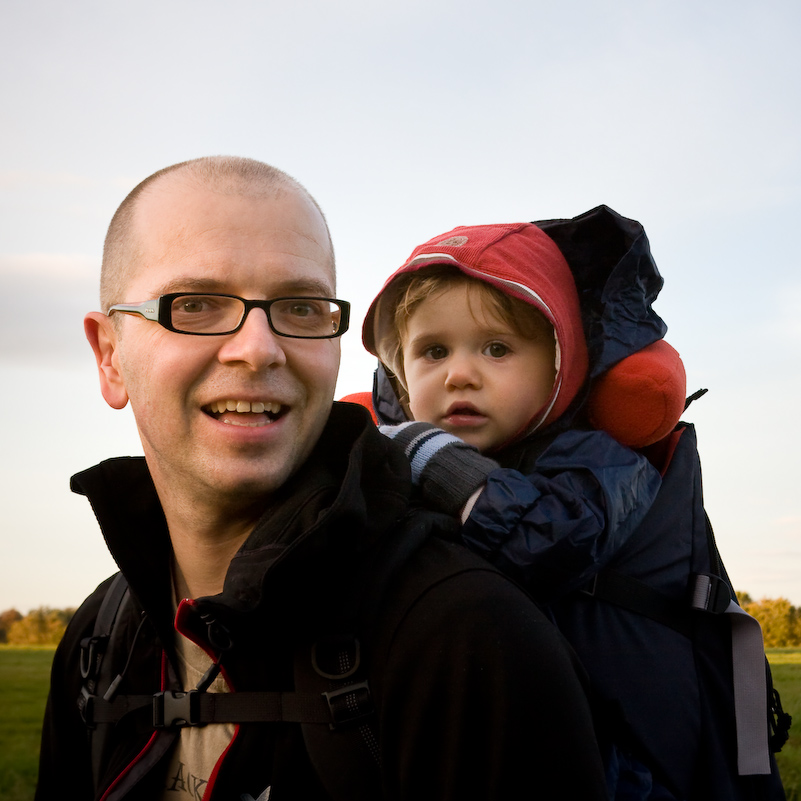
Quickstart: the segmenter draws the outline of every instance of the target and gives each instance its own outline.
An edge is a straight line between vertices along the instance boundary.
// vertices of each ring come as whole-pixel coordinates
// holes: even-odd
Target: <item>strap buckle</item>
[[[94,714],[94,703],[96,696],[92,694],[86,686],[82,686],[78,700],[78,708],[82,719],[86,726],[91,729],[95,729]]]
[[[329,724],[332,731],[341,727],[354,725],[371,715],[374,711],[374,706],[367,681],[353,684],[322,694],[328,704],[332,722]]]
[[[81,677],[85,680],[93,680],[96,676],[100,659],[106,649],[108,639],[108,635],[99,635],[82,639],[80,643],[80,669]]]
[[[707,574],[695,574],[693,578],[691,600],[691,607],[696,610],[717,614],[724,613],[732,600],[729,585],[725,580],[715,575]]]
[[[157,729],[166,728],[179,728],[204,725],[200,719],[200,693],[197,689],[186,692],[166,691],[153,694],[153,727]]]

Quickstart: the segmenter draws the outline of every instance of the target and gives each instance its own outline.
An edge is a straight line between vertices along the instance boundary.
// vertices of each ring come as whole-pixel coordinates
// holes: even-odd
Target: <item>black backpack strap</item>
[[[81,641],[80,671],[85,687],[91,695],[95,692],[101,673],[103,660],[119,609],[128,590],[128,585],[122,573],[116,573],[103,599],[94,624],[92,636]]]
[[[649,618],[688,637],[692,636],[692,612],[726,613],[733,598],[727,580],[712,574],[692,574],[686,599],[678,600],[656,589],[642,581],[612,569],[601,570],[580,592],[584,595],[607,602]]]
[[[593,578],[580,592],[583,596],[613,604],[627,610],[646,617],[670,628],[688,637],[692,634],[692,623],[689,613],[689,606],[684,604],[637,579],[612,569],[606,569],[596,574]]]
[[[296,690],[323,693],[331,705],[332,714],[337,710],[342,719],[328,725],[304,723],[302,730],[310,761],[327,792],[337,801],[372,801],[382,795],[381,756],[379,744],[380,722],[372,694],[371,679],[379,680],[386,660],[387,641],[406,607],[420,592],[416,578],[425,586],[430,578],[415,574],[415,581],[404,580],[400,585],[394,580],[432,534],[445,536],[459,527],[454,517],[429,514],[419,515],[414,511],[398,523],[396,536],[384,538],[382,546],[359,570],[351,586],[350,597],[345,598],[328,624],[328,634],[316,639],[311,651],[299,649],[295,662]]]
[[[78,700],[79,711],[87,727],[91,758],[94,787],[98,786],[107,736],[108,726],[98,730],[93,720],[97,694],[101,690],[108,689],[112,682],[113,665],[111,660],[104,659],[105,655],[114,650],[115,626],[120,611],[130,598],[128,585],[122,573],[116,573],[103,599],[94,624],[92,636],[81,640],[80,671],[83,683]]]
[[[381,779],[380,774],[381,760],[378,739],[378,721],[360,641],[353,636],[336,636],[318,640],[309,652],[308,648],[299,649],[295,662],[295,683],[298,690],[321,693],[327,700],[331,713],[326,725],[305,721],[301,727],[309,759],[318,777],[332,798],[366,801],[380,797]]]

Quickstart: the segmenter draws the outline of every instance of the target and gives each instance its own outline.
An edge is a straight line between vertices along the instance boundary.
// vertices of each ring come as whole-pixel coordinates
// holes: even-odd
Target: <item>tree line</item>
[[[10,609],[0,613],[0,643],[4,643],[16,645],[57,645],[63,635],[67,625],[76,610],[72,608],[62,609],[54,609],[47,607],[41,607],[30,611],[27,615],[23,615],[15,609]]]
[[[60,640],[70,619],[75,612],[75,608],[57,609],[41,607],[23,615],[14,608],[0,613],[0,643],[19,645],[56,645]],[[747,592],[737,592],[737,597],[742,608],[758,620],[762,628],[765,647],[801,647],[801,632],[800,611],[784,598],[773,599],[763,598],[755,602]]]
[[[743,609],[758,620],[762,628],[765,647],[796,647],[801,646],[801,623],[799,619],[800,610],[784,598],[772,599],[763,598],[755,602],[748,593],[737,592],[738,601]]]

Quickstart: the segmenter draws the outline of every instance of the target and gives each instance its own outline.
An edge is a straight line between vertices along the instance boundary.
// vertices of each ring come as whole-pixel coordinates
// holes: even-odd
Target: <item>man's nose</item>
[[[271,366],[285,364],[286,356],[283,347],[284,338],[275,334],[270,327],[266,312],[260,308],[252,308],[248,314],[241,328],[235,333],[229,336],[220,349],[219,354],[220,361],[226,363],[241,362],[256,370]]]

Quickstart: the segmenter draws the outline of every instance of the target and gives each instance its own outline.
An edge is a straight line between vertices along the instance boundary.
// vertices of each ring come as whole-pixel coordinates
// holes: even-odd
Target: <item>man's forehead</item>
[[[233,208],[249,210],[264,230],[278,235],[290,231],[314,240],[323,232],[327,240],[327,230],[321,214],[307,195],[291,185],[265,186],[238,179],[228,178],[221,182],[207,182],[177,173],[166,175],[142,192],[137,202],[135,216],[152,224],[167,215],[172,228],[192,228],[206,224],[237,225],[232,219],[222,223],[215,219],[215,213],[224,216]]]
[[[140,199],[134,221],[142,268],[157,264],[175,264],[174,276],[165,279],[170,285],[221,281],[219,276],[209,275],[210,268],[249,263],[293,267],[285,282],[302,286],[334,287],[333,255],[326,225],[319,210],[301,191],[289,186],[273,189],[230,182],[224,186],[210,186],[183,176],[167,175]]]

